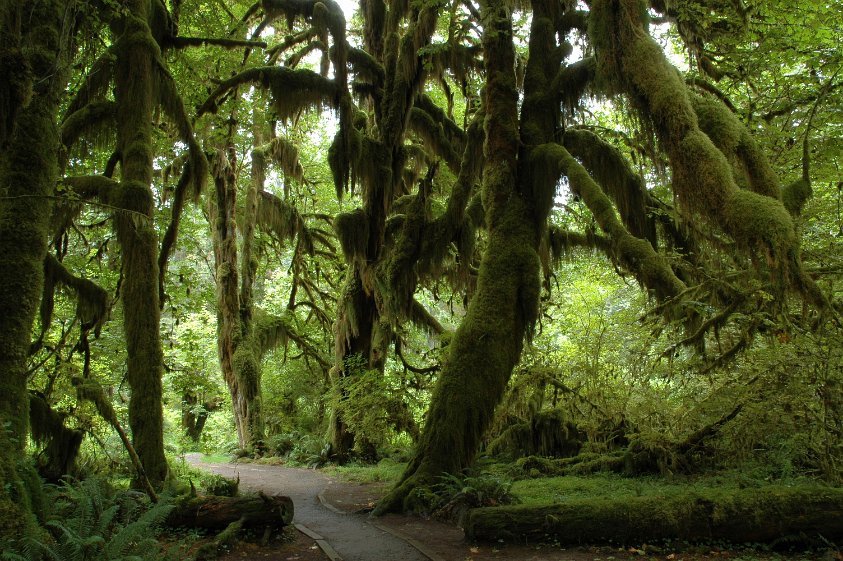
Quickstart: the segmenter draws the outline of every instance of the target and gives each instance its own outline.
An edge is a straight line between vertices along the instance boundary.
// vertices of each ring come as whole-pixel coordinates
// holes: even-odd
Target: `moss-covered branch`
[[[61,140],[65,149],[69,149],[83,136],[96,138],[103,135],[103,131],[113,131],[116,123],[116,104],[110,100],[94,100],[66,117],[61,126]]]
[[[60,285],[69,289],[75,294],[77,302],[76,309],[76,314],[80,321],[83,330],[93,330],[98,334],[100,329],[108,318],[110,307],[110,297],[107,291],[89,279],[75,276],[69,271],[51,254],[47,254],[44,263],[45,276],[44,291],[41,307],[41,315],[42,329],[46,330],[51,321],[52,311],[53,295],[56,285]]]
[[[615,208],[608,197],[580,163],[564,148],[555,144],[546,144],[533,151],[533,165],[546,170],[549,175],[547,181],[556,181],[559,173],[566,175],[574,192],[581,196],[583,201],[591,211],[597,223],[612,241],[613,247],[619,261],[645,286],[653,290],[661,298],[669,298],[677,295],[685,289],[684,283],[678,279],[665,259],[656,252],[648,241],[632,235],[618,218]]]
[[[648,198],[643,178],[632,171],[628,162],[617,148],[605,141],[595,134],[583,129],[566,129],[563,138],[563,144],[570,153],[581,161],[592,176],[614,202],[624,224],[632,235],[649,241],[656,248],[656,233],[655,222],[649,214],[644,201]]]
[[[267,43],[263,41],[239,40],[223,38],[201,37],[195,37],[175,36],[168,39],[168,45],[177,48],[181,48],[207,46],[218,46],[230,49],[235,49],[243,47],[267,49]]]
[[[756,255],[763,255],[771,270],[774,291],[779,295],[800,269],[798,242],[791,217],[778,198],[774,197],[769,187],[758,188],[767,194],[740,189],[725,155],[700,128],[700,119],[696,113],[689,92],[678,72],[670,65],[660,47],[647,33],[646,3],[636,0],[596,0],[592,5],[590,34],[595,47],[601,84],[611,93],[624,93],[633,103],[643,120],[650,123],[669,157],[673,172],[673,187],[680,206],[686,214],[700,216],[723,230],[736,240],[740,247]],[[753,153],[750,157],[756,178],[763,175]]]
[[[337,83],[309,70],[292,70],[282,67],[267,66],[248,69],[222,82],[201,106],[197,109],[197,117],[218,111],[218,101],[238,86],[246,84],[254,84],[268,90],[272,93],[274,106],[280,118],[286,118],[304,109],[325,106],[333,106],[337,97]]]

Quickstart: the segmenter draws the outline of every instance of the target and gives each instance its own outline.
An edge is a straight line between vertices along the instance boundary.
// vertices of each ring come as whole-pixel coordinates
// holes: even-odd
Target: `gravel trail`
[[[341,514],[328,509],[320,503],[318,496],[330,482],[326,476],[317,471],[291,467],[250,464],[215,464],[202,462],[199,454],[189,454],[186,459],[194,467],[235,479],[239,476],[241,489],[289,496],[295,504],[294,523],[303,525],[322,536],[339,555],[343,561],[428,561],[427,557],[403,540],[368,523],[365,515]]]

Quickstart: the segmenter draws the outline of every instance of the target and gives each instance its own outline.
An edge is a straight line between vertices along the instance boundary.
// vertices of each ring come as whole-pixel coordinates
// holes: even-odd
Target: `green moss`
[[[691,94],[690,100],[698,119],[699,127],[726,156],[734,156],[741,141],[745,128],[733,113],[729,111],[727,107],[713,97],[696,94]]]
[[[699,126],[725,156],[736,164],[738,173],[746,176],[750,189],[758,193],[774,198],[781,197],[778,180],[767,159],[748,130],[732,112],[720,101],[712,96],[692,95],[691,101],[699,120]]]
[[[369,237],[369,224],[368,219],[365,213],[362,209],[356,209],[350,212],[341,213],[336,216],[334,220],[334,228],[339,239],[347,262],[351,263],[357,259],[361,259],[365,260]]]
[[[701,541],[716,539],[740,543],[747,542],[762,543],[801,533],[839,536],[843,533],[840,515],[843,505],[843,490],[818,487],[789,487],[770,486],[750,489],[680,489],[676,492],[647,494],[638,492],[581,498],[559,496],[559,503],[542,506],[524,505],[476,509],[470,513],[465,533],[472,539],[517,542],[527,540],[552,540],[564,544],[591,543],[638,543],[666,539]]]
[[[674,187],[680,205],[686,209],[706,216],[723,217],[729,194],[737,190],[732,174],[732,170],[726,158],[703,132],[697,130],[689,133],[679,141],[675,152],[677,163],[674,169]]]
[[[790,214],[794,217],[799,216],[806,203],[811,197],[813,193],[810,181],[801,178],[786,186],[782,191],[782,200],[785,207]]]
[[[513,458],[528,456],[557,457],[567,457],[576,455],[582,445],[582,439],[575,425],[568,420],[561,410],[549,410],[537,413],[529,422],[515,424],[507,428],[489,444],[487,452],[492,455]]]
[[[647,195],[644,180],[632,170],[629,163],[616,147],[608,143],[592,132],[582,129],[567,129],[563,137],[563,143],[570,153],[581,161],[592,176],[614,202],[624,224],[633,236],[647,240],[656,248],[655,220],[648,214],[645,202]]]
[[[762,244],[774,262],[780,263],[796,245],[796,235],[791,217],[782,203],[774,199],[748,191],[735,191],[728,201],[726,213],[730,229],[738,242],[744,244]]]

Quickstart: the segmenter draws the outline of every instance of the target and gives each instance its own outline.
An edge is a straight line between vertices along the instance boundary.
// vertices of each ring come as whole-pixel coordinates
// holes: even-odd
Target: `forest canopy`
[[[179,453],[223,449],[242,457],[278,455],[303,465],[398,458],[408,463],[400,480],[376,511],[425,510],[425,492],[445,474],[461,475],[482,455],[516,463],[526,473],[602,470],[670,474],[751,466],[777,477],[801,473],[839,485],[843,466],[843,337],[841,321],[843,154],[843,5],[819,1],[745,0],[387,0],[338,3],[333,0],[9,0],[0,7],[0,416],[0,536],[13,536],[42,522],[41,481],[116,472],[157,501]]]

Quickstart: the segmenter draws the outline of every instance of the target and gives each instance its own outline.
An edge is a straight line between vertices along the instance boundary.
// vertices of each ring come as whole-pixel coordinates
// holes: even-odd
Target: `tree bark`
[[[123,257],[123,281],[121,292],[128,359],[128,380],[131,391],[129,406],[129,422],[135,447],[149,479],[155,485],[164,481],[168,472],[163,443],[162,380],[163,370],[163,356],[159,330],[160,316],[158,282],[158,236],[155,228],[153,194],[151,188],[153,167],[152,124],[155,103],[155,73],[159,72],[156,61],[160,54],[147,22],[152,20],[149,0],[126,1],[127,16],[122,20],[123,28],[117,40],[117,55],[115,81],[118,150],[122,156],[120,202],[115,218],[117,234]]]
[[[0,97],[10,113],[2,115],[4,134],[0,136],[0,229],[0,386],[0,537],[18,538],[34,523],[32,493],[40,493],[40,482],[25,458],[24,450],[27,443],[29,395],[27,391],[26,359],[30,343],[33,323],[42,294],[44,279],[44,259],[46,254],[53,195],[58,173],[59,134],[56,124],[66,70],[65,56],[69,47],[63,37],[72,36],[72,30],[64,28],[66,4],[55,0],[37,2],[11,1],[0,10],[0,56],[7,63],[6,54],[13,54],[28,66],[31,74],[17,78],[32,82],[15,84],[25,89],[32,88],[32,96],[25,108],[23,100],[5,99],[10,82],[1,85]],[[20,16],[25,7],[28,15],[26,24],[22,29]],[[13,76],[5,74],[4,81]]]
[[[466,316],[453,337],[448,356],[435,388],[426,424],[416,453],[398,484],[378,505],[376,513],[414,509],[412,490],[417,486],[430,484],[443,473],[458,473],[473,462],[483,435],[503,394],[513,368],[519,359],[523,341],[535,318],[539,289],[538,227],[528,189],[519,184],[518,169],[519,134],[511,14],[505,3],[492,0],[482,5],[485,26],[483,40],[486,75],[485,165],[482,192],[489,235],[488,247],[481,263],[476,293],[470,302]],[[525,107],[530,94],[525,91]]]

